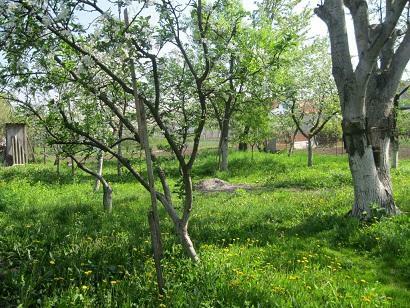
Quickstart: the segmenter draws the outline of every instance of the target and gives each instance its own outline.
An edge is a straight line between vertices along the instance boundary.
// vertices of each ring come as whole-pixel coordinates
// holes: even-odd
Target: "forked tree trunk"
[[[220,150],[219,148],[220,154],[220,161],[219,170],[222,171],[227,171],[228,169],[228,162],[229,132],[229,119],[224,119],[221,132],[219,145],[220,143]]]
[[[104,155],[102,151],[99,151],[98,154],[98,161],[97,174],[102,177],[103,169]],[[101,181],[97,178],[96,178],[94,186],[94,192],[97,192],[99,189]]]
[[[409,29],[399,43],[397,39],[399,33],[395,30],[408,0],[385,1],[390,8],[385,10],[384,20],[378,25],[369,25],[369,9],[366,1],[355,1],[325,0],[315,9],[315,13],[326,23],[330,37],[333,74],[338,90],[343,117],[343,128],[344,138],[354,185],[355,201],[351,214],[359,218],[369,219],[372,214],[372,207],[379,209],[384,209],[386,213],[392,215],[398,213],[393,199],[390,175],[388,165],[388,147],[391,134],[391,126],[383,122],[391,117],[392,100],[404,70],[410,58],[410,33]],[[352,64],[346,27],[345,6],[349,9],[353,22],[354,30],[358,53],[358,64],[354,69]]]
[[[308,145],[307,149],[308,153],[308,160],[307,165],[308,167],[312,167],[313,165],[313,151],[312,138],[308,138]]]

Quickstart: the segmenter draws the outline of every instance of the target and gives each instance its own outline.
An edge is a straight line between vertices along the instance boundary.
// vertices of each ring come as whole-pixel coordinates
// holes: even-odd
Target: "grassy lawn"
[[[200,264],[194,265],[185,256],[165,213],[161,208],[162,230],[165,250],[164,271],[166,282],[166,294],[162,297],[157,295],[146,213],[149,206],[149,196],[127,173],[120,179],[115,174],[115,161],[108,165],[105,171],[114,188],[113,215],[106,215],[102,209],[102,193],[92,193],[93,180],[79,171],[74,180],[69,177],[69,168],[64,166],[61,177],[57,177],[53,165],[31,165],[24,167],[0,168],[0,306],[89,307],[121,306],[126,307],[408,307],[410,302],[410,196],[410,161],[402,161],[399,170],[393,171],[395,197],[404,214],[394,218],[383,218],[371,224],[362,224],[346,216],[353,199],[350,174],[345,156],[316,155],[314,168],[306,168],[306,154],[298,153],[289,158],[283,154],[256,153],[252,161],[250,153],[234,153],[230,156],[230,171],[226,173],[215,172],[216,156],[212,153],[200,155],[194,170],[194,182],[206,177],[217,177],[231,182],[255,185],[252,191],[239,190],[233,193],[203,194],[195,192],[195,204],[190,225],[190,232],[201,259]],[[171,160],[167,162],[172,184],[176,185],[177,168]]]

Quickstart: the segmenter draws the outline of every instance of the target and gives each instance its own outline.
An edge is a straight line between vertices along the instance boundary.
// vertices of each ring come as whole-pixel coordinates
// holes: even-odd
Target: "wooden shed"
[[[28,162],[28,151],[27,130],[25,124],[13,123],[7,123],[5,129],[6,127],[6,144],[5,157],[4,162],[6,166],[9,166],[25,164]]]

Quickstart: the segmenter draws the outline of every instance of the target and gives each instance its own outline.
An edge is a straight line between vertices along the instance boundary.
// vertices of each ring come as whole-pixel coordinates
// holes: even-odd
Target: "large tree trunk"
[[[372,147],[374,162],[377,171],[378,177],[384,188],[388,197],[388,202],[381,206],[387,214],[392,215],[397,214],[399,211],[395,204],[393,196],[392,182],[390,172],[390,151],[391,141],[394,135],[394,96],[395,91],[386,86],[386,81],[383,76],[373,73],[372,77],[369,82],[366,103],[366,112],[368,139]]]
[[[386,12],[383,23],[376,26],[369,26],[368,14],[369,10],[366,1],[355,1],[325,0],[315,9],[315,13],[326,23],[330,37],[333,74],[338,90],[343,117],[343,129],[345,145],[349,156],[349,163],[353,179],[355,195],[355,202],[352,212],[354,216],[367,219],[371,217],[372,207],[385,210],[387,214],[394,214],[398,213],[392,194],[390,174],[388,170],[388,149],[391,131],[390,126],[385,124],[385,119],[389,119],[393,105],[389,98],[394,96],[402,75],[410,56],[410,31],[407,32],[400,42],[397,41],[398,32],[395,30],[408,0],[387,1],[390,7]],[[353,22],[358,52],[358,64],[354,69],[352,64],[346,27],[345,6],[349,9]]]
[[[103,151],[99,151],[98,154],[98,161],[97,174],[100,176],[102,176],[103,169],[103,165],[104,159]],[[97,178],[96,178],[94,186],[94,192],[97,192],[99,190],[100,184],[100,180]]]
[[[224,119],[220,136],[220,143],[219,141],[220,149],[219,148],[220,156],[220,161],[219,170],[222,171],[227,171],[228,169],[228,153],[229,147],[229,119]]]
[[[378,161],[377,154],[374,153],[372,145],[368,143],[369,137],[365,129],[364,123],[347,125],[344,121],[344,136],[349,159],[349,164],[352,176],[354,187],[354,193],[355,199],[352,211],[352,215],[365,220],[369,219],[374,215],[373,211],[374,207],[380,208],[384,209],[387,214],[391,215],[397,213],[393,198],[390,179],[390,174],[384,170],[380,173],[380,168],[377,167]],[[388,149],[388,143],[382,150]]]
[[[309,138],[308,140],[308,144],[307,148],[308,152],[308,160],[307,165],[308,167],[312,167],[313,165],[313,151],[312,138]]]

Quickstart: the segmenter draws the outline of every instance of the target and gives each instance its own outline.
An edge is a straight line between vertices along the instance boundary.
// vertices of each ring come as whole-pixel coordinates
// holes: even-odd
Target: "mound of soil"
[[[201,181],[197,184],[195,185],[195,189],[202,192],[233,192],[237,189],[250,189],[252,188],[248,185],[238,184],[231,184],[227,182],[217,178],[213,178],[209,179],[206,179]]]

